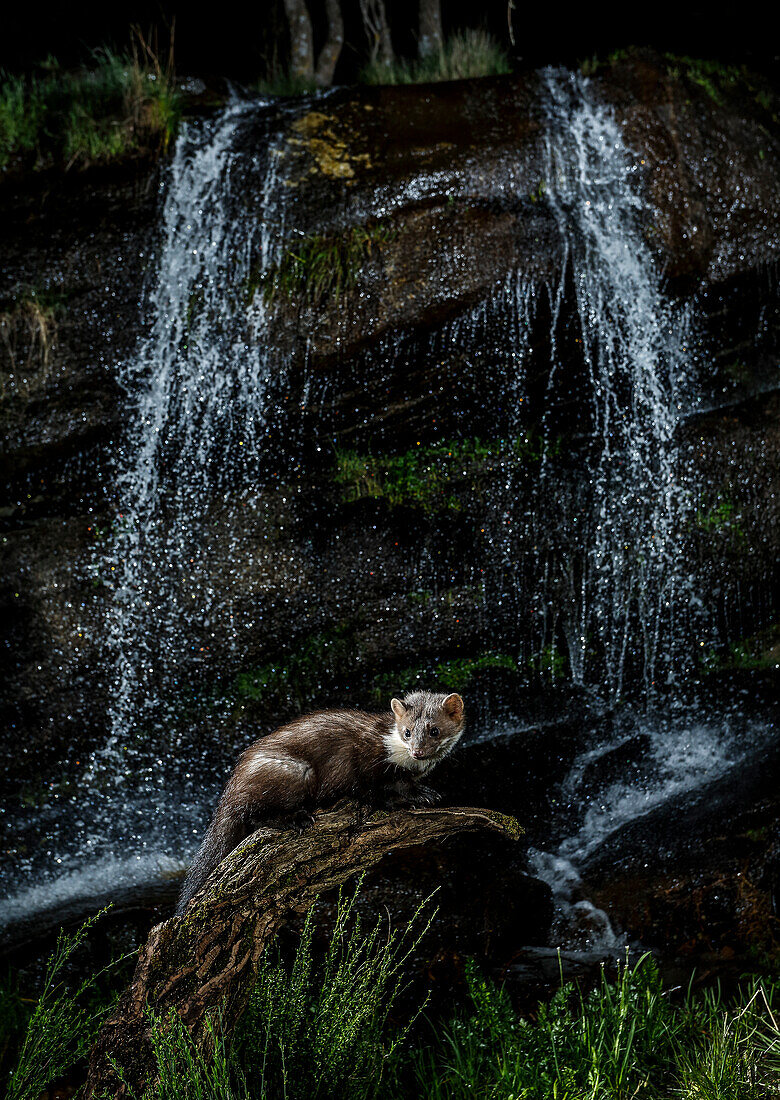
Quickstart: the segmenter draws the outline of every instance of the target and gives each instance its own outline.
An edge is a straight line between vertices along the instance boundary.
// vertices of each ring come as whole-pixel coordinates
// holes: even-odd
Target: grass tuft
[[[180,100],[170,68],[164,68],[139,37],[144,54],[137,47],[132,54],[118,54],[106,48],[95,52],[92,66],[74,71],[63,71],[51,57],[37,74],[24,78],[0,73],[0,169],[14,163],[35,169],[101,163],[140,151],[163,152],[176,132],[180,111]]]
[[[254,89],[262,95],[285,98],[313,94],[318,90],[315,82],[299,75],[292,74],[286,70],[280,70],[271,73],[266,77],[255,82]]]
[[[506,52],[492,36],[484,30],[469,28],[455,32],[440,50],[420,59],[412,61],[399,60],[388,63],[373,61],[362,70],[361,79],[364,83],[384,85],[451,81],[510,73],[511,68]]]
[[[755,983],[730,1007],[718,991],[687,997],[681,1007],[672,1004],[652,959],[646,955],[632,966],[627,959],[613,984],[603,976],[594,991],[584,994],[571,985],[563,986],[547,1005],[540,1005],[535,1024],[516,1015],[505,992],[480,976],[472,963],[466,972],[474,1010],[439,1032],[432,1046],[416,1052],[412,1058],[416,1081],[414,1096],[420,1100],[463,1100],[479,1095],[496,1100],[548,1100],[670,1100],[750,1100],[780,1096],[780,1030],[777,1025],[780,984]]]
[[[262,276],[249,279],[248,296],[250,300],[260,286],[268,303],[280,298],[316,306],[328,299],[339,299],[347,292],[353,289],[367,261],[382,251],[396,236],[396,232],[383,223],[353,227],[338,236],[308,236],[285,248],[281,259]]]

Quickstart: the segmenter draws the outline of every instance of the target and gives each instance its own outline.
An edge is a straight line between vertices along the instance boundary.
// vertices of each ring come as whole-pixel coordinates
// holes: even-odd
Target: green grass
[[[449,81],[510,73],[511,67],[506,52],[490,34],[481,29],[464,29],[453,34],[440,50],[424,58],[412,61],[400,60],[388,64],[375,61],[366,66],[360,75],[364,83],[386,85]]]
[[[105,910],[85,922],[77,932],[70,936],[61,931],[46,970],[42,992],[31,1012],[14,1067],[7,1081],[7,1100],[38,1100],[50,1082],[65,1072],[88,1053],[99,1027],[112,1004],[97,996],[97,984],[102,974],[88,976],[73,992],[63,983],[63,973],[87,938],[89,931]],[[6,1028],[9,1020],[4,1012],[2,1022]]]
[[[95,52],[93,66],[73,71],[62,70],[52,58],[37,73],[27,78],[0,73],[0,168],[14,163],[35,169],[107,162],[137,151],[164,151],[176,131],[181,105],[170,74],[153,59],[147,63],[134,56],[105,49]]]
[[[541,1005],[535,1023],[522,1018],[513,1009],[506,993],[482,977],[472,965],[467,972],[473,1010],[435,1033],[432,1044],[414,1053],[415,1097],[421,1100],[465,1100],[476,1096],[498,1100],[667,1100],[755,1100],[780,1096],[780,983],[756,983],[732,1006],[716,991],[689,997],[675,1006],[664,989],[653,961],[646,955],[636,963],[623,965],[614,984],[603,976],[593,992],[584,994],[571,985],[564,986],[547,1005]]]
[[[160,1083],[144,1100],[410,1100],[741,1100],[769,1100],[780,1096],[780,980],[754,979],[729,999],[716,988],[700,993],[667,991],[650,956],[625,961],[613,982],[602,975],[590,992],[567,983],[528,1017],[516,1012],[505,989],[482,976],[473,962],[466,963],[467,1004],[448,1019],[422,1021],[414,1011],[400,1011],[399,996],[427,925],[419,913],[406,929],[390,930],[385,919],[364,929],[356,909],[357,891],[340,897],[334,930],[321,950],[314,947],[315,922],[309,913],[293,958],[286,962],[276,950],[268,953],[235,1034],[226,1034],[218,1011],[208,1021],[213,1040],[209,1056],[199,1054],[179,1018],[149,1017]],[[87,1052],[102,1014],[80,1007],[78,997],[61,993],[60,973],[89,928],[85,926],[73,939],[61,939],[49,965],[42,994],[34,1010],[7,1092],[11,1100],[32,1100]],[[10,1016],[19,1016],[18,998],[12,990]]]
[[[247,286],[249,301],[260,288],[267,302],[271,302],[279,298],[316,306],[327,300],[338,299],[354,288],[361,272],[369,260],[380,253],[396,236],[396,232],[382,222],[374,225],[356,226],[337,236],[309,236],[285,247],[281,260],[263,274],[251,276]]]
[[[262,95],[285,98],[312,94],[318,90],[313,80],[309,80],[301,76],[292,74],[285,70],[281,70],[278,72],[270,74],[265,78],[255,82],[254,89]]]
[[[464,507],[456,489],[476,488],[479,478],[494,471],[520,467],[527,464],[538,465],[544,457],[556,455],[560,448],[559,442],[548,444],[537,434],[531,432],[513,439],[484,441],[477,438],[448,441],[426,446],[419,444],[411,450],[399,455],[368,455],[349,450],[337,450],[334,479],[342,488],[342,496],[345,503],[367,498],[383,499],[392,507],[403,505],[430,512],[451,510],[457,512]]]

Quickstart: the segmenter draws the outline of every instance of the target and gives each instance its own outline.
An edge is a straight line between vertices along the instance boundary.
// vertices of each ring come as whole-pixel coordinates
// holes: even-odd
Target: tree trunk
[[[328,28],[327,39],[320,52],[317,62],[315,74],[315,82],[318,87],[329,87],[333,82],[335,70],[342,48],[344,39],[344,28],[340,0],[325,0]]]
[[[311,20],[305,0],[284,0],[284,8],[288,22],[291,46],[290,51],[290,76],[312,81],[314,77],[314,58],[313,35]]]
[[[322,891],[377,863],[390,850],[415,846],[467,830],[494,830],[515,839],[523,832],[513,819],[489,810],[468,808],[412,809],[375,813],[368,817],[352,803],[317,815],[313,826],[304,832],[259,829],[222,862],[182,914],[155,926],[139,956],[132,983],[121,997],[115,1013],[103,1026],[91,1054],[85,1098],[143,1096],[156,1082],[156,1066],[150,1040],[148,1009],[164,1019],[174,1010],[182,1018],[199,1050],[209,1056],[209,1015],[219,1010],[223,1024],[229,1031],[242,1013],[264,951],[290,913],[306,911]]]
[[[360,9],[366,34],[369,41],[370,51],[369,59],[371,63],[378,61],[380,64],[387,65],[392,64],[394,57],[391,34],[385,10],[384,0],[360,0]]]
[[[418,51],[421,59],[442,49],[444,41],[443,37],[441,13],[441,0],[420,0],[419,11],[419,32]]]

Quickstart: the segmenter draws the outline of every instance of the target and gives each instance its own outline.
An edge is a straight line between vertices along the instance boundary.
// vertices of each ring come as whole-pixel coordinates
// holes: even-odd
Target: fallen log
[[[156,1067],[150,1036],[149,1009],[164,1020],[174,1010],[185,1023],[197,1048],[207,1055],[212,1034],[208,1025],[210,1015],[219,1010],[222,1025],[229,1030],[241,1015],[266,948],[290,914],[306,912],[321,892],[378,863],[387,852],[432,842],[464,831],[491,830],[516,840],[523,832],[514,819],[487,809],[454,807],[379,811],[368,816],[353,804],[318,813],[311,828],[304,831],[259,829],[222,862],[182,915],[155,925],[140,952],[134,976],[111,1018],[103,1025],[91,1053],[85,1095],[90,1100],[144,1095],[155,1085]]]

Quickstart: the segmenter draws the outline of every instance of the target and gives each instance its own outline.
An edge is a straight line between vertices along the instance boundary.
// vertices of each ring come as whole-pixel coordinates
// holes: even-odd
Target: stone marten
[[[242,753],[222,795],[200,849],[186,877],[177,909],[180,915],[215,867],[245,838],[262,824],[282,825],[347,796],[373,804],[429,805],[437,800],[436,792],[420,782],[455,746],[464,729],[464,704],[460,695],[413,692],[401,700],[392,698],[390,714],[375,715],[353,710],[327,710],[306,715],[257,740]]]

